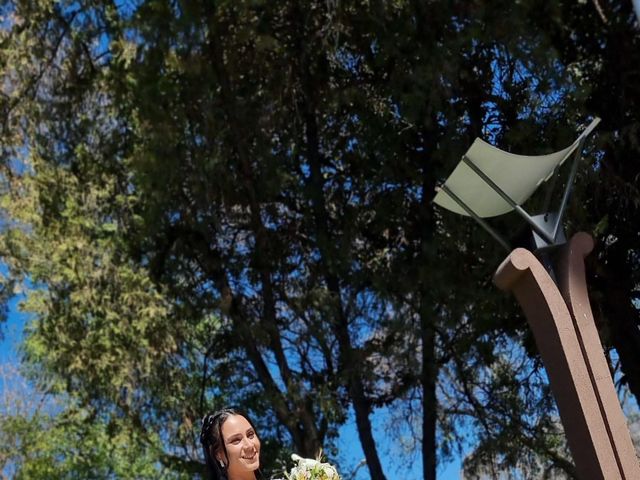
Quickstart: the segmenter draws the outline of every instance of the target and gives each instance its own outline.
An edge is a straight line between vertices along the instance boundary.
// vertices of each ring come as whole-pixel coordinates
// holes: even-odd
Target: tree
[[[554,435],[553,406],[541,383],[522,389],[508,378],[527,379],[539,371],[530,336],[512,304],[489,292],[488,277],[502,254],[468,223],[447,217],[432,205],[433,190],[475,136],[483,134],[503,148],[522,151],[563,146],[572,137],[583,93],[552,48],[559,40],[543,28],[529,29],[530,21],[546,17],[536,2],[469,2],[434,6],[414,1],[379,2],[249,1],[150,1],[120,5],[91,1],[65,3],[40,0],[3,3],[2,60],[3,229],[0,247],[12,280],[29,279],[35,286],[24,306],[37,315],[25,344],[25,359],[37,378],[52,379],[83,408],[100,410],[106,423],[131,427],[142,444],[157,446],[161,463],[179,475],[201,469],[194,425],[205,410],[233,400],[250,408],[265,426],[265,437],[312,457],[321,446],[330,447],[351,406],[372,479],[385,479],[369,416],[378,406],[399,405],[418,413],[424,478],[435,478],[438,446],[444,454],[460,441],[458,424],[471,418],[482,442],[477,458],[503,455],[512,464],[524,450],[550,468],[572,471]],[[526,361],[510,364],[510,338],[525,343]],[[495,430],[516,441],[492,441]],[[476,400],[482,390],[492,392],[485,402]]]

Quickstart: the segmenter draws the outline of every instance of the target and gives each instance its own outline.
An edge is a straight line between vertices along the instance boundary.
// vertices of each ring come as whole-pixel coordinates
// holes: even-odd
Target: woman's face
[[[258,436],[251,425],[246,418],[240,415],[232,415],[226,419],[221,428],[223,441],[227,452],[228,460],[228,475],[230,480],[249,478],[255,478],[253,472],[261,466],[259,462],[260,444]]]

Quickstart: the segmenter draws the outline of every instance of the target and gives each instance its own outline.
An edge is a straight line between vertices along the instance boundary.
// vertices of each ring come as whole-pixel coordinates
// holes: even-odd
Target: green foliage
[[[180,478],[177,476],[159,471],[155,462],[157,458],[152,449],[150,454],[140,447],[146,444],[135,438],[124,435],[115,435],[107,431],[104,423],[85,418],[78,418],[65,414],[53,418],[38,415],[30,418],[18,417],[4,418],[2,422],[3,450],[3,457],[9,456],[8,461],[9,468],[15,467],[12,478],[21,479],[32,479],[127,478],[134,479],[149,478]]]
[[[31,167],[38,175],[24,174],[7,210],[15,223],[3,235],[3,249],[11,254],[5,259],[13,272],[28,272],[32,286],[21,308],[33,315],[34,321],[28,325],[22,350],[32,379],[49,384],[53,392],[64,393],[80,405],[80,412],[99,412],[84,420],[68,408],[53,420],[48,430],[65,434],[57,425],[85,428],[84,423],[95,423],[97,430],[79,434],[79,438],[95,436],[98,454],[104,454],[101,442],[121,443],[122,452],[131,450],[131,443],[155,453],[155,457],[144,456],[139,460],[152,469],[155,462],[171,463],[170,451],[179,446],[190,449],[193,465],[184,464],[182,468],[199,471],[199,451],[192,428],[199,417],[199,393],[201,352],[215,321],[186,319],[178,307],[171,307],[150,279],[145,269],[128,259],[123,241],[124,219],[135,203],[134,196],[115,195],[112,180],[101,176],[102,184],[81,183],[65,169],[33,159]],[[44,207],[52,214],[45,219],[35,212]],[[65,460],[58,468],[69,468],[73,471],[75,463]],[[35,418],[28,426],[39,429],[42,419]],[[43,464],[57,469],[57,463],[44,459]],[[44,454],[59,459],[56,449]],[[58,446],[57,441],[42,446]]]
[[[23,385],[18,372],[3,364],[1,372],[5,387],[2,392],[4,403],[0,408],[0,471],[4,477],[19,479],[82,479],[86,478],[101,479],[115,478],[132,479],[177,479],[191,477],[177,475],[157,462],[157,452],[161,450],[161,442],[157,436],[149,442],[138,438],[136,431],[119,429],[113,424],[102,421],[98,413],[81,408],[67,397],[48,394],[39,391],[31,386]]]

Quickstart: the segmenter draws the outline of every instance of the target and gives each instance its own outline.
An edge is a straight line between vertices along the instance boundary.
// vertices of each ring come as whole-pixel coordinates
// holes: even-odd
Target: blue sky
[[[18,361],[17,349],[21,340],[23,327],[27,319],[26,315],[18,311],[17,306],[20,298],[14,297],[9,303],[10,311],[7,322],[1,325],[0,336],[0,364],[10,363],[14,363]]]
[[[415,460],[403,469],[402,460],[407,461],[399,456],[399,448],[396,444],[397,439],[389,436],[386,416],[384,410],[373,415],[372,422],[374,426],[374,434],[377,440],[384,471],[389,480],[415,480],[422,479],[422,466],[419,453],[415,455]],[[338,448],[340,452],[339,460],[344,471],[341,473],[350,473],[364,456],[357,435],[355,420],[352,416],[341,430]],[[442,480],[455,480],[460,479],[461,458],[455,458],[454,460],[438,467],[438,478]],[[364,466],[358,471],[357,480],[365,480],[369,478],[368,472]]]

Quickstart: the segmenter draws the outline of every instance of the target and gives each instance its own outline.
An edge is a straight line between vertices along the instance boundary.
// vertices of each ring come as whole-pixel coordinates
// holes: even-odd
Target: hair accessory
[[[200,438],[201,443],[207,443],[208,438],[210,430],[213,424],[216,415],[208,414],[202,418],[202,427],[201,431]]]

